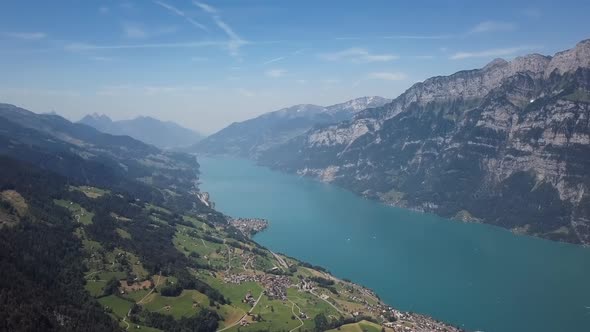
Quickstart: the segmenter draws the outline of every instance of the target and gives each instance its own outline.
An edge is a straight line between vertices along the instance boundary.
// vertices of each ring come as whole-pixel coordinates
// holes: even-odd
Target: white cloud
[[[167,43],[154,43],[132,44],[99,45],[84,43],[72,43],[65,46],[65,50],[72,51],[81,51],[104,50],[113,50],[136,49],[149,49],[172,48],[194,48],[211,47],[215,46],[220,47],[224,47],[227,43],[224,41],[206,41],[202,42],[189,42]]]
[[[27,40],[37,40],[42,39],[47,37],[47,34],[42,32],[6,32],[2,34],[8,37],[13,38]]]
[[[165,35],[171,34],[177,31],[179,29],[175,26],[166,26],[158,27],[151,29],[146,28],[143,24],[136,23],[132,22],[124,22],[122,25],[123,29],[123,33],[126,38],[133,39],[145,39]]]
[[[303,79],[300,79],[296,80],[297,83],[302,84],[306,84],[307,82],[307,80]]]
[[[207,27],[204,25],[189,17],[185,12],[180,10],[173,6],[161,1],[152,1],[156,4],[166,9],[174,14],[183,18],[188,22],[194,26],[204,31],[208,31]]]
[[[109,7],[104,6],[100,6],[98,10],[100,14],[105,14],[109,13],[110,10]]]
[[[245,97],[254,97],[256,94],[254,92],[247,89],[242,88],[238,88],[236,91],[241,95]]]
[[[327,78],[329,79],[325,79],[321,81],[325,84],[326,84],[330,85],[339,83],[342,81],[339,79],[331,78]]]
[[[267,65],[271,63],[277,62],[282,60],[286,58],[284,57],[278,57],[274,58],[264,62],[263,65]]]
[[[522,14],[528,17],[533,18],[538,18],[542,16],[542,12],[539,9],[535,8],[527,8],[522,11]]]
[[[366,49],[360,48],[350,48],[345,50],[337,52],[331,53],[324,53],[319,55],[322,59],[330,61],[349,61],[358,63],[367,62],[385,62],[395,60],[399,58],[398,56],[390,54],[370,54]]]
[[[384,36],[383,39],[400,39],[419,40],[433,40],[444,39],[448,39],[453,37],[453,35],[447,34],[443,35],[398,35]]]
[[[267,70],[265,73],[265,75],[269,77],[276,78],[281,77],[285,75],[287,71],[284,69],[270,69],[272,70]]]
[[[210,13],[217,13],[217,11],[213,6],[206,4],[202,2],[197,1],[193,1],[194,4],[199,7],[204,11]]]
[[[148,37],[148,34],[142,26],[136,23],[123,23],[123,28],[124,36],[128,38],[135,39],[144,39]]]
[[[518,47],[500,48],[479,51],[469,52],[458,52],[450,56],[450,59],[455,60],[471,58],[484,57],[489,57],[508,56],[522,51],[534,49],[540,47],[528,46],[516,46]]]
[[[367,79],[371,79],[384,80],[395,81],[404,80],[408,77],[403,73],[397,72],[372,72],[374,73],[370,73],[367,75]]]
[[[421,59],[428,60],[433,59],[436,57],[432,55],[415,55],[410,57],[417,59]]]
[[[185,95],[197,92],[203,91],[208,89],[208,87],[199,85],[181,86],[146,86],[124,85],[117,85],[113,86],[107,86],[102,88],[95,93],[98,95],[109,95],[109,96],[133,94],[146,95],[166,94]]]
[[[485,21],[478,24],[469,31],[472,33],[482,33],[487,32],[506,31],[510,31],[516,29],[516,25],[512,23],[508,22],[494,21]]]
[[[111,57],[97,56],[93,56],[89,58],[91,60],[105,62],[112,61],[115,59]]]
[[[226,23],[218,16],[214,16],[213,18],[217,26],[226,33],[229,38],[229,42],[228,42],[227,46],[232,56],[237,56],[239,52],[240,47],[249,43],[244,40]]]

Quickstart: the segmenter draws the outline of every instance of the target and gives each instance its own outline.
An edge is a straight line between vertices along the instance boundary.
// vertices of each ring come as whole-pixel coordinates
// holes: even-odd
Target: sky
[[[105,114],[117,121],[143,115],[172,121],[205,134],[213,133],[231,123],[296,104],[329,105],[372,94],[394,99],[413,84],[432,76],[448,75],[460,70],[478,68],[498,57],[509,59],[529,53],[552,54],[573,47],[581,40],[590,38],[590,1],[382,1],[230,0],[225,1],[161,0],[54,0],[50,1],[3,0],[0,5],[0,102],[15,104],[38,113],[55,112],[75,122],[89,113]]]

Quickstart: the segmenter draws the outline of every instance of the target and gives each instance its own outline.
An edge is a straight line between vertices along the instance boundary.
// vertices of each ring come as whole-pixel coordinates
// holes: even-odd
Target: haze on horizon
[[[119,1],[56,1],[48,2],[7,0],[1,4],[0,25],[0,102],[15,104],[40,113],[54,111],[74,121],[90,113],[101,113],[118,120],[144,115],[175,122],[206,134],[214,132],[231,123],[294,104],[307,103],[328,105],[367,95],[378,95],[392,99],[414,83],[432,76],[449,74],[465,68],[477,68],[498,57],[509,58],[528,53],[552,54],[559,50],[573,47],[578,41],[590,37],[590,26],[587,21],[590,3],[582,1],[561,1],[557,8],[548,1],[504,1],[484,3],[470,1],[407,3],[386,1],[360,2],[324,1],[319,3],[312,1],[224,1],[206,2],[193,0]]]

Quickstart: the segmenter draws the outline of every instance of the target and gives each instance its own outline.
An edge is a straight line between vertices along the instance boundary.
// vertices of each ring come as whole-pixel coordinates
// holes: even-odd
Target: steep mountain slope
[[[259,159],[262,164],[336,183],[368,197],[376,198],[388,203],[468,221],[480,221],[547,238],[577,243],[590,243],[590,105],[590,39],[581,42],[574,48],[551,57],[534,54],[508,61],[496,59],[482,69],[463,71],[444,77],[434,77],[413,86],[389,104],[359,113],[353,120],[313,129],[305,134],[267,152]]]
[[[141,116],[131,120],[113,121],[105,115],[100,115],[95,113],[84,117],[78,122],[95,128],[102,132],[114,135],[127,135],[144,142],[162,148],[169,148],[186,147],[194,144],[200,140],[202,136],[194,131],[183,127],[173,122],[165,122],[149,117]]]
[[[297,105],[262,115],[256,118],[233,124],[210,136],[196,144],[190,151],[211,154],[224,154],[255,159],[261,152],[285,142],[304,133],[316,125],[335,123],[345,120],[351,119],[354,114],[367,108],[382,106],[390,100],[380,97],[363,97],[346,102],[326,107],[314,105]]]
[[[3,273],[0,282],[0,331],[119,331],[137,329],[150,331],[283,330],[327,330],[347,324],[387,324],[410,331],[425,331],[435,326],[441,331],[454,332],[458,329],[417,314],[400,312],[386,305],[370,290],[334,277],[322,268],[274,253],[251,240],[248,232],[235,228],[224,215],[212,209],[213,205],[198,187],[198,165],[194,157],[185,154],[165,152],[126,136],[111,136],[84,125],[72,123],[56,115],[39,115],[11,105],[0,104],[0,269]],[[362,315],[351,315],[351,311],[362,309]]]

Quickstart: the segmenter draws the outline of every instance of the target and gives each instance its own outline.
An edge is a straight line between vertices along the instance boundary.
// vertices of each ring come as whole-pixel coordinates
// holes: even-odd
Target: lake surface
[[[256,241],[271,249],[329,269],[336,276],[349,279],[375,290],[385,302],[402,310],[424,313],[470,330],[492,331],[590,331],[590,249],[523,236],[517,236],[505,230],[483,224],[467,224],[388,206],[364,199],[338,187],[256,166],[250,161],[220,158],[200,158],[202,191],[208,191],[218,210],[232,216],[265,218],[269,220],[269,228],[255,237]]]

